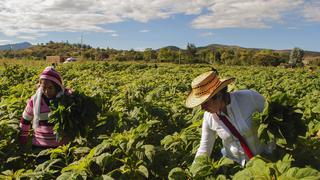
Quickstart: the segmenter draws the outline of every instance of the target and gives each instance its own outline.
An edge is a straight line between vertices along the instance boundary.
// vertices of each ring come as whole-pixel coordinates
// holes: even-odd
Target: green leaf
[[[245,169],[241,171],[239,171],[234,175],[233,179],[238,180],[242,180],[261,179],[272,179],[270,168],[262,159],[258,158],[255,157],[248,162]]]
[[[268,126],[268,124],[261,124],[258,129],[258,137],[260,138],[265,132]]]
[[[95,178],[93,179],[96,180],[113,180],[115,179],[110,176],[106,175],[102,175],[101,177]]]
[[[153,160],[153,159],[155,155],[156,151],[155,152],[155,147],[152,145],[144,145],[143,147],[145,150],[145,154],[148,159],[152,164]]]
[[[282,160],[277,162],[276,165],[277,168],[280,173],[281,174],[288,170],[289,168],[290,170],[291,164],[291,163],[293,160],[292,156],[288,154],[286,154]]]
[[[177,168],[173,168],[169,173],[168,178],[170,180],[177,180],[188,179],[188,176],[186,172],[182,169],[179,167],[175,167]]]
[[[315,113],[319,113],[320,115],[320,105],[319,103],[316,107],[312,108],[312,112]]]
[[[7,176],[13,176],[14,172],[11,170],[7,170],[5,171],[4,171],[1,173]]]
[[[279,178],[281,180],[287,180],[285,179],[292,180],[290,179],[295,180],[303,179],[306,180],[318,180],[320,176],[320,172],[314,169],[310,168],[300,168],[294,167],[292,168],[291,168],[286,172],[282,174]]]
[[[211,168],[210,163],[211,165],[211,161],[210,161],[208,156],[206,155],[199,155],[201,156],[196,157],[194,161],[191,166],[190,171],[193,176],[204,177],[212,173],[210,171]]]
[[[56,164],[62,161],[61,159],[50,159],[52,160],[48,160],[41,164],[36,167],[35,171],[49,171],[55,167],[55,163]]]
[[[96,163],[101,167],[106,167],[109,163],[109,166],[112,162],[112,155],[109,153],[104,153],[102,154],[97,157],[96,158]]]
[[[79,174],[71,172],[65,172],[61,174],[57,179],[58,180],[83,180],[84,178]]]
[[[76,149],[75,149],[74,153],[77,154],[85,154],[89,153],[91,149],[87,147],[80,147]]]
[[[147,178],[148,178],[148,170],[145,166],[141,165],[138,167],[138,172],[140,172],[140,174]]]
[[[225,166],[234,164],[234,161],[226,157],[223,157],[219,160],[218,165],[221,166]]]

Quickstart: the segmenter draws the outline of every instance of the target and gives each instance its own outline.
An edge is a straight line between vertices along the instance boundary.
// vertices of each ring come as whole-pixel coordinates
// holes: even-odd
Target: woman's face
[[[214,96],[209,100],[203,104],[201,106],[202,109],[208,112],[212,113],[216,113],[220,111],[222,109],[223,105],[223,98],[221,98],[216,95]]]
[[[40,85],[43,89],[43,94],[48,98],[54,98],[57,94],[55,86],[53,82],[49,80],[43,79],[40,80]]]

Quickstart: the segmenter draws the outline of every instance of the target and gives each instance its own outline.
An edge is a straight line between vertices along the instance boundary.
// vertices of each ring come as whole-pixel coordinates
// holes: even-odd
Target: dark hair
[[[220,92],[223,94],[229,93],[227,92],[228,90],[228,86],[224,87]]]
[[[231,103],[230,102],[230,95],[228,91],[228,86],[225,87],[221,90],[222,96],[223,101],[227,104]]]
[[[227,86],[222,89],[215,95],[214,95],[213,99],[216,95],[216,97],[220,97],[218,98],[224,101],[227,102],[229,101],[229,94],[227,90],[228,90],[228,87]]]

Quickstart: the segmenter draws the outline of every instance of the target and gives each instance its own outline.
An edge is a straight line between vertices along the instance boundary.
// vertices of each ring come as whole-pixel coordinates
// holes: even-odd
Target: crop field
[[[212,66],[208,64],[186,65],[141,63],[78,62],[58,65],[56,69],[61,73],[66,87],[71,89],[75,94],[73,98],[78,99],[79,113],[84,115],[63,116],[70,110],[69,105],[59,105],[60,109],[53,112],[54,117],[61,117],[62,121],[56,123],[56,130],[63,129],[75,139],[70,143],[55,149],[37,150],[31,148],[31,132],[27,145],[18,145],[19,121],[28,99],[35,93],[40,74],[47,65],[38,61],[25,63],[21,61],[0,61],[0,179],[135,179],[272,179],[320,179],[320,69],[311,70],[305,68],[287,69],[278,67],[236,66],[214,65],[222,78],[235,77],[236,81],[228,87],[230,91],[241,89],[253,89],[264,95],[267,100],[264,112],[254,114],[254,121],[259,125],[258,134],[262,142],[275,141],[277,146],[272,156],[256,156],[244,167],[222,156],[220,152],[222,145],[221,141],[216,141],[211,157],[201,156],[195,160],[194,157],[200,142],[203,111],[199,108],[187,109],[184,104],[186,98],[191,89],[191,82],[198,74],[211,70]]]

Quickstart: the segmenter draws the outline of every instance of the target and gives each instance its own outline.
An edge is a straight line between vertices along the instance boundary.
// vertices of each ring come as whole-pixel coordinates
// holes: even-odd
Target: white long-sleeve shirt
[[[264,97],[255,91],[251,90],[240,90],[230,94],[230,104],[226,106],[228,116],[222,112],[228,119],[244,138],[253,154],[259,154],[264,151],[271,153],[265,150],[268,149],[265,144],[260,143],[257,134],[257,128],[252,121],[252,114],[256,111],[263,112],[265,100]],[[212,151],[215,140],[218,136],[222,139],[223,147],[224,147],[221,151],[223,155],[243,165],[249,160],[244,152],[238,139],[232,135],[232,134],[222,121],[218,118],[217,114],[213,114],[209,112],[204,112],[204,119],[202,125],[202,132],[200,146],[196,154],[196,157],[202,154],[206,153],[209,157]]]

